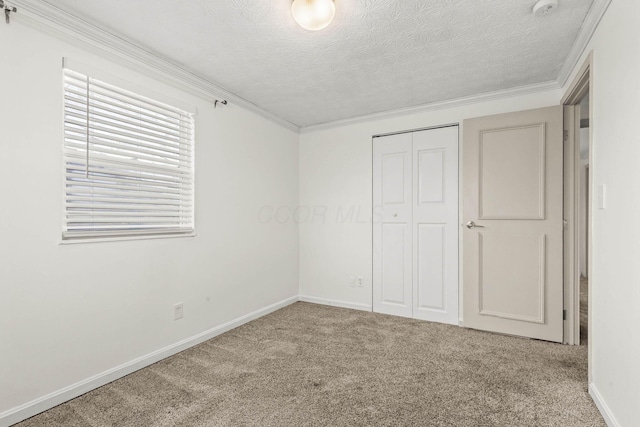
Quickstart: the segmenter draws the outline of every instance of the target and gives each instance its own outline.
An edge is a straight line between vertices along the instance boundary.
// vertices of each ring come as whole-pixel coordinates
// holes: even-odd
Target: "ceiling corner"
[[[255,104],[226,90],[215,83],[196,74],[180,65],[147,50],[129,41],[124,37],[94,23],[86,21],[59,8],[47,1],[32,2],[27,0],[11,0],[20,12],[15,19],[80,47],[97,49],[118,63],[139,72],[150,73],[157,79],[208,101],[212,102],[221,97],[285,128],[299,134],[300,126],[290,122]]]
[[[592,6],[584,20],[579,33],[566,59],[563,64],[557,79],[559,86],[564,87],[583,54],[596,30],[598,25],[606,12],[612,0],[594,0]]]

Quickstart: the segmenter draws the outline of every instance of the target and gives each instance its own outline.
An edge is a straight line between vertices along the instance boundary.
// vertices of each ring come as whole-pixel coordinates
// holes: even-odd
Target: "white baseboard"
[[[247,323],[298,301],[298,297],[294,296],[263,308],[196,335],[169,346],[133,360],[129,362],[106,371],[22,405],[8,410],[0,414],[0,427],[7,427],[12,425],[81,395],[87,392],[109,383],[150,365]]]
[[[7,427],[47,410],[150,365],[187,349],[282,308],[299,301],[323,305],[366,311],[372,311],[372,305],[341,301],[309,296],[301,295],[291,297],[253,312],[154,352],[138,358],[124,364],[101,373],[22,405],[0,413],[0,427]],[[621,427],[605,402],[593,382],[589,387],[589,392],[605,421],[609,427]]]
[[[595,385],[592,382],[589,386],[589,392],[594,402],[599,410],[605,421],[608,427],[620,427],[619,423],[602,397]]]
[[[358,310],[363,311],[372,311],[372,306],[367,304],[355,303],[343,301],[333,300],[322,298],[303,295],[298,296],[300,301],[317,304]]]

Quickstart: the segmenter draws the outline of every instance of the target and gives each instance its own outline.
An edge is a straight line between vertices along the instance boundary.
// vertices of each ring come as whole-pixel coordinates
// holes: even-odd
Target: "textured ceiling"
[[[292,123],[301,127],[374,113],[555,80],[594,0],[561,0],[557,13],[541,18],[534,17],[531,10],[537,0],[336,0],[336,18],[328,28],[319,32],[309,32],[297,27],[290,13],[291,0],[58,0],[50,3],[85,20],[95,23],[189,69],[204,78]]]

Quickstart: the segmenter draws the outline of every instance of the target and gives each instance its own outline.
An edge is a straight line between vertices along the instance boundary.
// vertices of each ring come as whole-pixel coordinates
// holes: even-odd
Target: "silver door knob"
[[[484,226],[481,226],[476,224],[472,221],[470,221],[466,223],[466,227],[469,229],[480,228],[484,228]]]

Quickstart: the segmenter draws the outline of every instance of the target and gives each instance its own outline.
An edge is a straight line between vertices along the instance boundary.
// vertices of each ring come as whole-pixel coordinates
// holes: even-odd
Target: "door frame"
[[[592,84],[593,68],[593,53],[590,52],[572,82],[568,87],[561,101],[564,108],[565,124],[565,157],[564,161],[565,171],[565,218],[566,222],[564,259],[565,289],[565,309],[567,314],[564,327],[565,333],[565,343],[573,345],[580,345],[580,256],[579,245],[580,229],[579,210],[580,178],[579,145],[579,131],[580,121],[578,105],[583,97],[588,93],[589,99],[589,119],[588,200],[591,205],[593,186],[593,101],[594,97]],[[591,318],[593,277],[592,272],[592,208],[588,205],[587,214],[587,259],[589,284],[588,299],[588,340],[589,382],[591,379]]]

